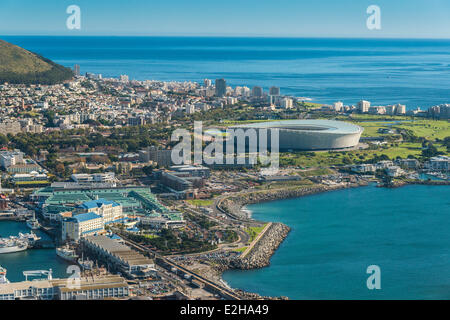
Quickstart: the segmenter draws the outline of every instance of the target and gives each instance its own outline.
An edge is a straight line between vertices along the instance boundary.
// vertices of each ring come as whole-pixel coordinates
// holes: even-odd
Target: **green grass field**
[[[450,136],[450,121],[434,120],[417,120],[413,122],[399,124],[394,126],[395,128],[412,130],[413,134],[419,137],[423,137],[433,141],[437,139],[443,139]]]
[[[213,200],[209,200],[195,199],[193,200],[188,200],[186,201],[192,205],[197,206],[209,206],[213,205],[214,201]]]
[[[246,229],[246,231],[250,236],[250,242],[252,242],[262,231],[266,225],[266,223],[264,226],[260,227],[250,227]]]

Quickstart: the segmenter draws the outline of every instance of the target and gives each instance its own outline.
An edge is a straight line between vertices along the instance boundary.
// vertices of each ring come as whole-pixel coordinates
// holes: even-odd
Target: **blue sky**
[[[0,35],[40,34],[45,35],[159,35],[246,36],[343,37],[388,37],[411,38],[450,38],[450,1],[444,0],[262,0],[130,0],[0,0]],[[73,3],[81,8],[81,30],[67,30],[66,25],[67,14],[66,8]],[[378,5],[381,9],[381,30],[368,30],[366,26],[367,15],[366,10],[369,5]]]

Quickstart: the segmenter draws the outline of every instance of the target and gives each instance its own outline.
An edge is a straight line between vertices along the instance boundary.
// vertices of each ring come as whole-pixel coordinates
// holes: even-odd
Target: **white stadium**
[[[256,129],[257,131],[260,129],[279,129],[279,150],[322,150],[345,149],[351,148],[358,145],[363,129],[356,125],[346,122],[330,120],[288,120],[284,121],[273,121],[232,126],[233,129]]]

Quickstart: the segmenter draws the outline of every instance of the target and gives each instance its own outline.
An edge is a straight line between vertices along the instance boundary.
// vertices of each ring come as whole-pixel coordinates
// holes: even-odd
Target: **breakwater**
[[[279,223],[272,223],[261,238],[254,245],[248,253],[244,257],[240,257],[230,260],[230,268],[236,269],[249,270],[247,269],[261,268],[269,265],[271,257],[287,236],[290,230],[289,226]]]

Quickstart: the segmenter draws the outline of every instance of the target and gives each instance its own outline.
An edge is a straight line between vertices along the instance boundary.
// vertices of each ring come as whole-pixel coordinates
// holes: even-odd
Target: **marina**
[[[56,255],[55,248],[41,248],[41,244],[52,244],[52,239],[46,233],[41,230],[35,230],[34,234],[42,239],[36,243],[40,244],[32,249],[29,249],[18,252],[5,254],[0,254],[0,262],[1,266],[8,270],[8,280],[12,282],[22,281],[25,280],[23,273],[24,270],[47,270],[52,269],[54,277],[65,278],[69,276],[66,272],[68,266],[72,264],[65,260],[61,259]],[[0,221],[0,238],[9,238],[10,236],[17,237],[19,233],[26,234],[30,234],[30,230],[25,222],[11,221]]]

